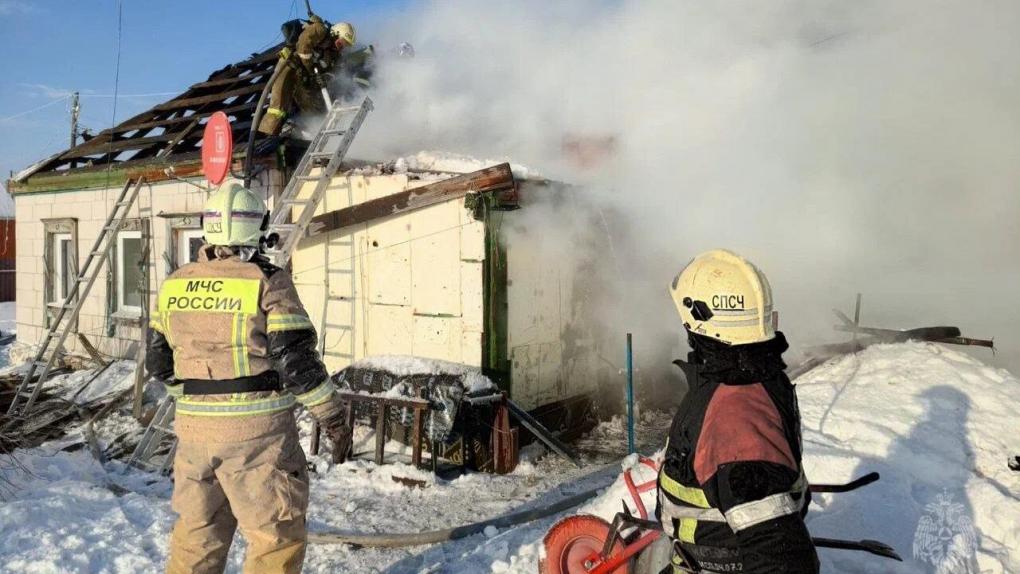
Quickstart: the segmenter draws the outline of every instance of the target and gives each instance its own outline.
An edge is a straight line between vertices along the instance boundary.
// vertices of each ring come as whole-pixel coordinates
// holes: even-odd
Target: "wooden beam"
[[[140,149],[155,143],[170,142],[175,136],[171,133],[165,133],[160,135],[147,137],[129,138],[112,142],[106,141],[96,141],[98,138],[91,140],[87,143],[68,150],[60,159],[84,158],[85,156],[99,154],[107,154],[113,152],[118,152],[130,149]],[[107,140],[110,138],[102,138]]]
[[[205,96],[170,100],[151,109],[154,111],[164,111],[191,107],[216,102],[221,102],[231,97],[240,96],[261,92],[267,82],[261,82],[225,92]]]
[[[384,464],[384,452],[386,440],[386,435],[389,407],[386,403],[379,402],[377,409],[376,430],[375,457],[375,462],[378,466]]]
[[[228,115],[253,108],[253,104],[249,103],[245,103],[221,109],[211,109],[193,114],[193,115],[161,120],[157,120],[132,124],[123,124],[116,127],[112,130],[115,133],[123,133],[136,130],[170,126],[191,121],[197,117],[201,118],[209,116],[218,111],[222,111]],[[100,133],[108,133],[108,130]]]
[[[402,192],[379,198],[346,208],[318,215],[311,220],[307,235],[311,237],[348,226],[364,223],[378,218],[396,215],[465,196],[469,193],[484,193],[502,191],[513,189],[515,183],[509,163],[502,164]]]
[[[266,75],[272,73],[274,67],[268,67],[264,70],[257,70],[244,75],[239,75],[208,80],[194,84],[189,88],[194,90],[212,87],[227,86],[237,83],[246,82],[250,82],[253,80],[264,80]]]

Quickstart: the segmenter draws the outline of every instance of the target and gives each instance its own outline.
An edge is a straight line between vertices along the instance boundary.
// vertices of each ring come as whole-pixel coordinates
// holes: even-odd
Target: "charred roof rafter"
[[[95,135],[90,139],[40,162],[20,174],[17,180],[23,182],[35,175],[72,173],[78,170],[92,170],[99,166],[129,164],[136,165],[154,157],[169,141],[181,137],[171,154],[159,159],[160,163],[169,165],[181,160],[192,161],[200,148],[203,135],[202,128],[181,132],[197,118],[201,119],[197,128],[201,128],[213,113],[223,110],[231,119],[236,150],[244,153],[252,120],[259,97],[275,67],[281,45],[277,45],[238,63],[229,65],[214,72],[204,81],[194,84],[175,98],[159,104]],[[263,139],[259,137],[256,141],[256,150]]]

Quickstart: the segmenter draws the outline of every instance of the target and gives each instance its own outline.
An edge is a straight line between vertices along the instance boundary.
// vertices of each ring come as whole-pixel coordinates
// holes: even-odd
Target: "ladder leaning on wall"
[[[113,207],[108,216],[79,273],[69,287],[67,296],[57,309],[57,314],[40,343],[39,347],[13,397],[7,412],[8,417],[25,417],[33,406],[41,391],[44,383],[59,357],[65,341],[71,332],[92,287],[103,268],[103,263],[108,257],[116,241],[117,233],[121,230],[145,180],[141,177],[136,181],[128,180],[120,192]]]
[[[69,288],[67,296],[58,308],[58,312],[43,339],[13,397],[7,412],[9,419],[24,418],[33,406],[39,395],[46,379],[55,366],[67,337],[72,332],[90,291],[103,268],[103,262],[109,258],[118,234],[122,229],[145,181],[144,175],[136,180],[128,179],[120,192],[83,264]],[[169,143],[155,155],[156,159],[164,157],[199,124],[197,117],[182,130],[173,136]]]
[[[372,100],[366,96],[359,105],[349,106],[335,100],[284,190],[276,200],[266,236],[275,239],[274,245],[265,253],[277,266],[285,267],[305,232],[366,116],[373,108]],[[177,442],[172,427],[175,409],[172,397],[166,396],[161,403],[130,458],[128,464],[133,467],[165,474],[170,472]],[[301,197],[301,192],[305,185],[314,182],[312,193],[306,197]],[[155,463],[153,459],[162,452],[166,453],[162,460]],[[300,213],[295,216],[294,207],[300,208]],[[325,273],[329,273],[328,264]]]

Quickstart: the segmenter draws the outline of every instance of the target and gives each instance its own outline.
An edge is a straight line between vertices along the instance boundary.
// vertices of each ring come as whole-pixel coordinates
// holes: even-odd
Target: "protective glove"
[[[315,73],[313,76],[315,84],[320,88],[326,88],[327,84],[326,80],[323,74],[319,73]]]
[[[351,427],[347,425],[342,412],[337,412],[321,419],[319,423],[332,444],[332,463],[337,464],[342,463],[350,453],[352,446],[353,433]]]

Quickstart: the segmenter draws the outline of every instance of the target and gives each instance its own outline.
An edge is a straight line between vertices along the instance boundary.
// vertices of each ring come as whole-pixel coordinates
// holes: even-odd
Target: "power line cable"
[[[6,122],[38,111],[64,101],[71,97],[70,95],[66,95],[46,103],[34,108],[9,116],[0,119],[0,122]]]
[[[115,98],[113,99],[129,98],[158,97],[176,95],[182,93],[179,91],[175,91],[173,92],[163,92],[134,94],[116,94],[118,93],[110,94],[80,94],[81,99],[89,97],[96,98]]]

